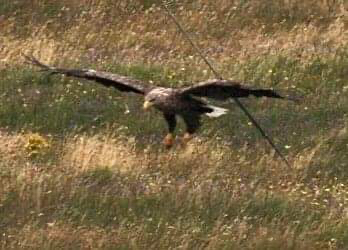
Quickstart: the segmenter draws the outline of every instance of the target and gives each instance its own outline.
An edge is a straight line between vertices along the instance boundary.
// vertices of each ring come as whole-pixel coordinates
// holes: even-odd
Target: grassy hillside
[[[166,132],[166,124],[157,112],[144,113],[141,109],[143,99],[131,94],[122,94],[91,82],[44,74],[24,63],[22,54],[33,54],[45,62],[63,67],[86,67],[118,73],[163,86],[185,86],[214,76],[161,9],[157,0],[110,1],[106,0],[76,1],[37,0],[33,1],[0,0],[0,165],[0,249],[346,249],[348,244],[348,135],[347,128],[348,92],[348,6],[342,1],[272,1],[268,0],[228,1],[222,0],[172,1],[170,8],[224,77],[301,96],[301,103],[253,98],[242,101],[276,143],[292,165],[291,169],[287,168],[233,102],[219,104],[230,109],[230,114],[218,119],[205,119],[203,126],[187,147],[180,146],[179,137],[174,149],[166,150],[159,144]],[[184,127],[181,123],[177,132],[180,137]]]

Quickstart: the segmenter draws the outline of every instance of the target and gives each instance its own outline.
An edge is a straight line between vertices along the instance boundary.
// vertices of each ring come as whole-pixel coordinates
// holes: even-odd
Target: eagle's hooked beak
[[[152,105],[153,107],[153,102],[147,101],[145,101],[143,105],[144,110],[148,110]]]

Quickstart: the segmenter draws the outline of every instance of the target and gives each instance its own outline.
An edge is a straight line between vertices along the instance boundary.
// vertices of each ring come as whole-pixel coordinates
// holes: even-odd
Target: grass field
[[[164,149],[160,143],[166,131],[166,124],[157,112],[143,113],[141,97],[131,94],[124,94],[93,83],[59,76],[49,76],[24,63],[22,54],[33,54],[45,62],[64,67],[91,68],[113,72],[167,86],[185,86],[214,76],[161,9],[157,0],[110,1],[106,0],[74,1],[35,0],[31,1],[0,0],[0,198],[0,249],[307,249],[348,249],[348,126],[347,121],[348,99],[348,7],[344,1],[335,0],[317,1],[277,1],[263,0],[231,1],[223,0],[173,1],[169,6],[223,77],[302,96],[300,103],[254,98],[241,100],[272,138],[291,164],[289,170],[233,102],[219,104],[232,110],[229,114],[217,119],[204,119],[204,125],[186,148],[178,144],[171,150]],[[185,127],[180,123],[178,136]]]

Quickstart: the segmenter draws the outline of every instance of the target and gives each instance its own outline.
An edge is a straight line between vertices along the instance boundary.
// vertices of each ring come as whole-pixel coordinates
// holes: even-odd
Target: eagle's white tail
[[[205,113],[207,116],[212,117],[218,117],[227,113],[228,111],[228,109],[223,108],[215,106],[209,105],[210,106],[206,106],[208,107],[212,109],[213,109],[213,111],[209,113]]]

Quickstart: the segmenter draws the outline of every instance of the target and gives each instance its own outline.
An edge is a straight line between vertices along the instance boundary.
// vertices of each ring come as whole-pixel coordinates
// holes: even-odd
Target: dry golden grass
[[[14,161],[21,158],[25,155],[25,147],[26,141],[22,134],[9,134],[5,132],[1,131],[0,134],[1,141],[0,146],[0,154],[1,160],[5,162],[10,161]]]
[[[114,246],[123,242],[118,235],[122,232],[113,231],[109,232],[102,228],[84,228],[82,227],[77,229],[72,225],[52,222],[46,224],[45,228],[38,229],[34,226],[29,225],[22,228],[19,232],[15,232],[15,235],[11,235],[11,231],[7,236],[8,240],[6,246],[9,249],[40,249],[44,248],[49,249],[101,249]]]
[[[63,150],[65,152],[62,160],[64,165],[73,166],[83,171],[87,170],[88,168],[103,167],[108,167],[121,172],[128,171],[134,171],[146,164],[141,157],[138,157],[131,142],[120,141],[107,135],[97,135],[92,137],[82,136],[76,136],[73,138],[68,138]]]
[[[53,131],[61,125],[58,121],[66,115],[66,124],[73,125],[83,119],[73,115],[87,109],[91,116],[107,123],[115,121],[100,118],[100,109],[91,107],[95,104],[105,108],[113,102],[119,110],[117,98],[98,89],[93,91],[79,86],[75,89],[64,79],[40,78],[32,72],[26,71],[14,79],[4,73],[1,113],[1,121],[8,127],[0,132],[0,249],[345,249],[348,243],[348,219],[347,215],[348,189],[345,152],[347,148],[347,126],[344,114],[328,117],[327,113],[343,112],[346,98],[345,70],[335,64],[347,46],[347,5],[342,1],[248,1],[245,7],[237,1],[217,0],[200,0],[191,2],[178,3],[173,8],[177,16],[217,68],[225,77],[253,79],[260,74],[267,74],[260,86],[279,84],[286,89],[295,87],[310,95],[298,109],[287,103],[274,104],[263,101],[258,102],[259,107],[275,115],[266,117],[259,109],[257,114],[263,122],[272,126],[274,120],[285,128],[267,128],[273,133],[277,133],[277,139],[293,168],[288,169],[264,141],[250,139],[242,134],[254,132],[247,125],[236,134],[243,142],[235,145],[227,143],[228,139],[202,132],[185,147],[179,143],[171,150],[162,149],[152,143],[159,141],[137,136],[143,132],[148,134],[154,124],[149,124],[118,114],[133,125],[136,120],[141,123],[124,132],[115,128],[95,129],[95,123],[91,122],[93,128],[84,133],[73,129],[51,135],[47,133],[36,134],[28,131]],[[206,66],[178,32],[175,26],[152,1],[55,1],[41,0],[23,4],[20,14],[0,14],[2,33],[0,37],[0,69],[23,67],[22,53],[31,54],[50,64],[89,66],[104,70],[115,65],[160,65],[162,71],[140,69],[144,79],[151,75],[178,85],[212,77]],[[267,82],[277,76],[266,56],[283,56],[290,59],[279,66],[280,80]],[[295,75],[298,79],[288,79],[292,70],[305,68],[307,64],[312,66]],[[294,134],[295,141],[283,143],[281,136],[291,139],[288,133]],[[280,19],[280,11],[290,11],[285,21]],[[284,115],[297,112],[302,120],[287,121],[296,114]],[[253,67],[249,76],[246,68],[256,63],[263,67]],[[276,13],[261,12],[271,6]],[[49,105],[47,109],[39,109],[36,104]],[[20,118],[26,128],[17,128]],[[294,68],[285,63],[297,62]],[[9,105],[20,101],[20,107]],[[230,124],[221,119],[221,126]],[[330,76],[330,68],[337,71]],[[339,119],[324,123],[333,117]],[[36,84],[34,91],[29,84]],[[38,120],[38,128],[32,126]],[[324,64],[334,57],[333,62]],[[38,110],[46,113],[37,115]],[[111,102],[102,103],[105,98]],[[106,116],[115,112],[105,112]]]
[[[61,156],[51,165],[43,164],[25,155],[26,135],[15,135],[1,134],[1,140],[8,150],[22,151],[22,155],[16,154],[17,158],[16,162],[4,158],[6,165],[1,168],[2,174],[10,170],[13,177],[2,179],[2,188],[16,192],[21,206],[13,209],[20,227],[9,226],[8,230],[4,231],[2,245],[3,249],[71,249],[103,249],[118,245],[130,248],[138,248],[156,235],[156,230],[148,235],[149,225],[153,219],[146,214],[147,208],[136,223],[126,216],[132,216],[133,204],[123,217],[107,215],[106,226],[98,226],[98,214],[113,213],[119,209],[114,207],[102,207],[112,199],[124,196],[134,196],[132,203],[137,204],[136,200],[167,193],[175,196],[174,208],[155,208],[152,216],[156,216],[156,212],[165,213],[170,209],[187,205],[188,199],[198,206],[214,205],[218,210],[220,205],[213,200],[220,195],[229,194],[221,202],[226,202],[226,207],[231,202],[241,202],[234,216],[233,207],[222,212],[215,220],[207,238],[197,245],[209,249],[219,248],[231,241],[231,246],[247,246],[248,248],[265,246],[277,248],[285,245],[288,250],[296,243],[300,249],[322,249],[345,240],[334,236],[326,241],[315,239],[326,232],[326,226],[345,221],[347,216],[345,208],[348,201],[348,186],[341,182],[328,183],[315,177],[309,179],[305,176],[319,155],[328,150],[322,147],[326,141],[346,135],[346,129],[331,132],[331,138],[323,137],[314,148],[304,150],[289,159],[293,163],[294,169],[288,169],[280,161],[275,159],[274,152],[266,153],[261,148],[252,153],[247,147],[237,150],[211,140],[202,141],[196,138],[185,148],[178,147],[169,151],[148,148],[144,150],[136,149],[134,141],[108,131],[93,136],[81,135],[71,135],[65,139],[58,152]],[[158,226],[161,233],[155,246],[162,248],[178,246],[188,249],[192,247],[194,237],[203,233],[201,226],[188,224],[187,229],[174,219],[173,225],[168,222],[162,228],[160,220]],[[284,207],[289,220],[289,225],[283,225],[281,220],[288,220],[279,216],[276,208],[257,208],[265,195],[271,199],[286,199],[289,204],[301,204],[299,208]],[[293,226],[297,223],[307,223],[314,231],[301,230],[297,233]],[[81,218],[77,213],[78,222],[64,211],[70,211],[67,206],[76,206],[75,214],[82,210]],[[305,216],[301,219],[302,213],[312,213],[319,218],[311,222],[304,222]],[[9,201],[6,194],[5,199],[0,201],[1,206],[8,206]],[[336,156],[330,150],[325,159],[329,161]],[[90,197],[100,196],[101,200],[96,203]],[[88,211],[89,203],[99,209]],[[86,206],[78,203],[87,198]],[[249,203],[248,199],[254,199],[255,205]],[[243,209],[251,210],[243,216]],[[117,222],[124,219],[128,224]],[[259,225],[254,220],[264,221]],[[39,221],[35,226],[31,221]],[[178,222],[185,223],[179,217]],[[166,202],[167,197],[160,202]],[[247,245],[245,239],[250,239]],[[121,174],[122,178],[116,177]]]
[[[17,18],[7,18],[4,27],[5,35],[0,38],[2,46],[0,53],[2,66],[10,64],[23,62],[22,53],[28,54],[32,53],[46,62],[62,61],[63,58],[67,58],[71,61],[80,61],[86,58],[95,62],[100,68],[102,63],[113,61],[136,62],[145,61],[150,64],[160,61],[162,65],[171,65],[175,71],[184,65],[205,69],[206,67],[195,54],[190,46],[177,31],[174,26],[159,7],[151,7],[146,11],[127,16],[117,22],[108,22],[110,17],[103,14],[105,7],[102,1],[92,1],[91,5],[96,7],[79,14],[78,18],[70,22],[74,24],[67,28],[52,26],[50,20],[42,24],[27,24],[31,34],[22,38],[11,32],[17,22]],[[281,54],[295,56],[306,62],[319,54],[326,57],[346,44],[348,34],[345,30],[348,17],[344,4],[335,12],[336,18],[324,29],[316,24],[316,17],[312,17],[307,23],[294,25],[290,30],[281,30],[282,23],[274,23],[276,32],[270,34],[264,31],[269,24],[265,24],[258,28],[247,26],[243,28],[225,25],[223,21],[226,15],[226,8],[231,5],[222,1],[212,7],[209,1],[203,0],[196,4],[203,7],[200,11],[188,10],[183,7],[176,10],[176,14],[187,29],[198,34],[194,36],[208,56],[218,62],[218,68],[232,61],[243,61],[266,54]],[[209,24],[209,20],[225,33],[220,36],[212,36],[205,25]],[[312,5],[304,0],[303,4]]]
[[[63,153],[61,163],[66,166],[73,166],[78,171],[85,171],[90,169],[107,167],[115,171],[124,172],[133,172],[133,173],[145,171],[155,165],[165,168],[170,168],[184,166],[194,165],[197,161],[201,161],[205,163],[205,167],[217,168],[220,162],[224,157],[225,153],[231,148],[217,145],[212,141],[201,142],[200,138],[195,138],[185,146],[181,145],[179,137],[173,150],[160,149],[158,150],[151,149],[154,145],[149,145],[144,149],[136,149],[136,142],[134,138],[120,135],[111,134],[107,133],[100,133],[94,136],[78,135],[66,139],[62,149]],[[214,148],[213,152],[211,149],[212,145]]]

